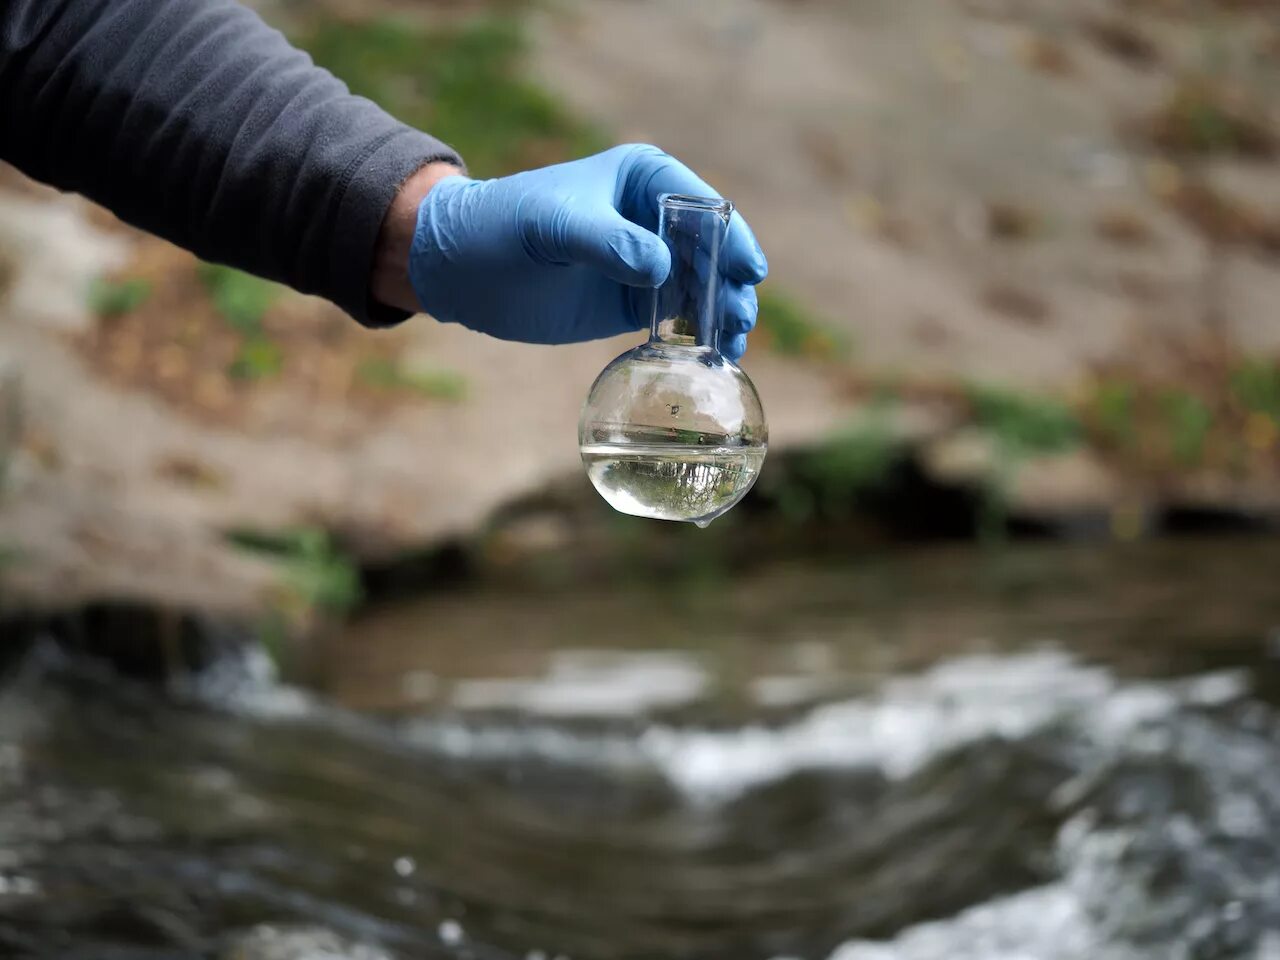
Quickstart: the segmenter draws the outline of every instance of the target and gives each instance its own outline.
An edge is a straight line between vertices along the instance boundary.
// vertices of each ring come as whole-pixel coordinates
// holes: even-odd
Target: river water
[[[738,576],[588,593],[469,588],[368,614],[316,654],[310,691],[277,684],[263,655],[250,651],[158,694],[43,646],[32,650],[0,691],[0,956],[97,960],[458,958],[928,960],[1272,960],[1280,957],[1280,543],[1200,540],[1121,547],[1019,546],[988,555],[969,549],[904,550],[844,564],[792,562]]]

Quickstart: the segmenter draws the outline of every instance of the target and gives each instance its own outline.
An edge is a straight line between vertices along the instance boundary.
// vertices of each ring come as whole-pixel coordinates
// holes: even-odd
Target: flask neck
[[[724,199],[665,194],[660,201],[659,235],[670,249],[672,265],[668,279],[654,293],[650,341],[672,345],[719,349],[721,311],[719,301],[720,253],[734,206]]]

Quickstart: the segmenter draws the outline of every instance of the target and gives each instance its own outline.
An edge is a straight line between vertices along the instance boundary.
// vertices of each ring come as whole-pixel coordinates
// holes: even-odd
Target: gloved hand
[[[624,145],[588,158],[482,182],[455,175],[438,181],[420,204],[409,260],[409,278],[421,307],[441,321],[455,322],[502,339],[536,343],[568,343],[605,337],[649,326],[652,289],[664,282],[670,269],[670,252],[656,234],[660,195],[667,193],[719,196],[686,166],[651,145]],[[754,286],[766,277],[767,263],[745,220],[734,212],[721,256],[722,351],[734,360],[741,356],[758,313]]]

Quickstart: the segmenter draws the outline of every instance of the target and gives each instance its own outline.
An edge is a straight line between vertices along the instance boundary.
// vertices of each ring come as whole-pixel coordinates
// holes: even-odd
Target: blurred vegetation
[[[1138,367],[1106,369],[1071,396],[1044,395],[973,383],[962,392],[920,390],[909,382],[899,386],[903,400],[929,402],[953,416],[951,429],[974,428],[988,436],[992,444],[977,494],[979,537],[990,542],[1002,539],[1008,526],[1011,491],[1024,464],[1086,448],[1115,470],[1146,483],[1178,476],[1193,468],[1205,468],[1230,476],[1274,476],[1280,472],[1280,359],[1216,354],[1205,344],[1200,355],[1191,347],[1184,366],[1174,366],[1157,375]],[[887,415],[894,398],[883,391],[868,401],[864,415],[807,450],[796,451],[764,472],[755,496],[791,523],[846,519],[902,480],[898,469],[910,461],[913,451],[894,436]]]
[[[850,515],[862,495],[885,484],[903,455],[902,446],[893,433],[889,419],[890,401],[880,401],[872,404],[862,416],[829,435],[813,447],[799,451],[787,458],[783,469],[775,469],[762,476],[758,496],[773,504],[786,521],[797,524],[823,518],[844,519]]]
[[[1020,394],[980,386],[969,389],[970,422],[990,432],[1013,461],[1064,452],[1081,445],[1089,446],[1122,471],[1160,476],[1175,475],[1190,467],[1208,467],[1237,476],[1250,459],[1280,465],[1280,360],[1229,355],[1213,358],[1211,349],[1204,347],[1209,356],[1188,357],[1185,368],[1175,367],[1158,374],[1119,368],[1107,369],[1070,400]]]
[[[837,432],[814,449],[799,456],[795,469],[797,477],[811,486],[816,491],[818,512],[825,515],[837,515],[844,512],[850,495],[872,488],[885,482],[899,454],[899,447],[883,414],[873,410],[866,418]],[[783,500],[783,512],[788,513],[788,502]]]
[[[230,541],[237,546],[274,560],[281,568],[284,612],[297,616],[307,616],[313,612],[340,615],[354,608],[362,598],[358,566],[351,556],[338,547],[326,531],[311,526],[273,532],[238,530],[229,534]]]
[[[310,52],[314,59],[347,82],[353,92],[372,99],[401,119],[448,142],[463,155],[473,176],[488,178],[595,152],[607,145],[600,134],[568,113],[558,100],[521,75],[527,41],[519,18],[492,16],[459,25],[429,26],[389,17],[354,23],[325,20],[297,33],[292,39]]]
[[[1233,476],[1250,469],[1273,469],[1280,464],[1280,361],[1269,358],[1229,355],[1218,356],[1210,355],[1189,361],[1185,369],[1175,368],[1159,376],[1135,371],[1108,370],[1086,390],[1077,408],[1088,437],[1098,450],[1123,469],[1155,475],[1173,474],[1190,467],[1207,467]]]
[[[202,263],[198,269],[199,277],[219,314],[231,328],[245,335],[261,335],[263,318],[279,294],[281,289],[275,284],[239,270],[218,264]]]
[[[278,375],[284,367],[283,351],[265,335],[262,320],[283,289],[275,284],[239,270],[218,264],[200,263],[198,274],[219,316],[243,338],[236,355],[228,367],[228,375],[237,380],[260,380]]]
[[[103,278],[97,278],[90,285],[88,296],[90,309],[100,317],[107,319],[118,317],[137,309],[150,297],[152,290],[150,283],[143,279],[137,278],[114,280]]]
[[[14,368],[0,370],[0,495],[9,487],[12,459],[23,441],[26,430],[26,421],[22,390],[22,378],[19,370]]]
[[[1067,405],[1051,397],[1037,396],[982,386],[974,386],[969,389],[969,402],[974,424],[990,432],[1008,455],[1016,457],[1057,453],[1076,447],[1082,441],[1079,420]]]
[[[845,357],[851,348],[847,338],[812,313],[774,284],[765,284],[758,288],[759,302],[759,320],[754,339],[761,340],[768,349],[785,356],[808,357],[814,359],[836,359]]]
[[[1248,411],[1266,416],[1280,424],[1280,362],[1257,359],[1247,359],[1230,373],[1231,391],[1238,402]]]
[[[357,368],[356,375],[362,383],[375,388],[389,390],[407,390],[428,398],[456,401],[466,398],[468,385],[465,376],[454,371],[406,369],[400,360],[383,357],[366,358]]]
[[[1192,393],[1173,389],[1164,392],[1162,404],[1167,423],[1171,451],[1176,461],[1183,466],[1196,466],[1203,461],[1206,441],[1213,425],[1213,414],[1206,402]]]
[[[981,385],[972,385],[968,390],[967,400],[972,424],[989,433],[995,445],[992,460],[981,483],[977,525],[978,538],[985,543],[996,544],[1003,542],[1008,532],[1011,492],[1019,469],[1027,460],[1066,452],[1078,446],[1082,440],[1081,424],[1071,408],[1057,398],[1027,394]]]
[[[1085,416],[1092,425],[1096,433],[1105,444],[1122,449],[1130,449],[1135,444],[1137,433],[1135,415],[1137,388],[1132,382],[1101,381],[1095,385],[1090,396],[1085,400]]]
[[[1187,77],[1182,79],[1167,100],[1149,121],[1147,134],[1154,145],[1171,154],[1185,156],[1232,155],[1261,159],[1272,157],[1277,150],[1277,140],[1264,107],[1245,97],[1241,91],[1228,88],[1206,77]]]
[[[284,364],[284,354],[280,347],[262,335],[258,334],[246,337],[228,368],[228,375],[234,379],[243,380],[257,380],[266,379],[277,375],[282,371]]]

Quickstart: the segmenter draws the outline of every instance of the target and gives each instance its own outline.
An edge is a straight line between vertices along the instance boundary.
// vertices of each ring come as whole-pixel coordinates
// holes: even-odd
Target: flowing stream
[[[0,688],[0,957],[78,960],[382,960],[386,958],[949,960],[1272,960],[1280,957],[1280,543],[1239,539],[1115,547],[1017,546],[993,555],[956,548],[906,551],[845,564],[790,562],[731,580],[652,584],[604,593],[472,588],[368,614],[316,653],[311,691],[278,684],[263,653],[251,651],[159,692],[37,644]]]

